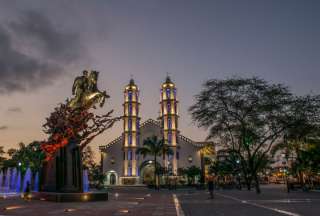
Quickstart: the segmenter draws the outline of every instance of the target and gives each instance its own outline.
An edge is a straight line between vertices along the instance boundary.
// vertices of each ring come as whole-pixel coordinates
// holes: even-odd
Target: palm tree
[[[153,156],[154,160],[154,182],[155,188],[157,188],[156,181],[156,179],[159,167],[157,167],[157,157],[166,155],[173,154],[173,152],[167,144],[165,144],[163,139],[159,141],[157,136],[152,136],[154,137],[149,137],[145,140],[143,142],[143,146],[138,148],[136,151],[137,154],[139,154],[143,155],[144,159],[147,155]]]
[[[7,153],[9,157],[12,157],[18,150],[14,148],[11,148],[7,150]]]

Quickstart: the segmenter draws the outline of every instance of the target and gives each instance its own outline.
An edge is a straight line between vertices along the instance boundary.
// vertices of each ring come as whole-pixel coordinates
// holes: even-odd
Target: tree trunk
[[[251,182],[252,182],[251,178],[250,178],[246,176],[244,177],[247,188],[248,191],[252,190],[251,189]]]
[[[298,177],[301,187],[303,188],[305,184],[304,183],[303,173],[300,171],[298,171]]]
[[[259,194],[261,193],[259,179],[257,174],[254,174],[254,179],[255,183],[256,193]]]

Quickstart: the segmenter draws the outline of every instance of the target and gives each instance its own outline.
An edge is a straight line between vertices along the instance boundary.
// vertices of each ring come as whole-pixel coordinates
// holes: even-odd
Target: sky
[[[196,141],[205,140],[206,130],[197,128],[191,120],[188,109],[194,102],[194,95],[199,92],[204,81],[211,78],[222,79],[235,76],[242,77],[257,76],[273,83],[283,83],[289,86],[293,92],[300,95],[320,93],[320,12],[320,1],[316,0],[89,0],[29,0],[25,1],[11,0],[0,0],[0,145],[7,149],[16,147],[19,142],[47,139],[41,128],[45,120],[57,105],[70,97],[73,80],[84,68],[100,71],[98,85],[101,90],[106,89],[111,97],[103,108],[96,112],[104,113],[111,109],[115,109],[114,116],[122,116],[123,90],[132,75],[140,89],[141,111],[142,121],[158,117],[160,86],[168,73],[177,86],[180,112],[179,127],[182,134]],[[122,123],[118,123],[115,127],[96,138],[90,145],[98,153],[98,146],[106,144],[121,134]]]

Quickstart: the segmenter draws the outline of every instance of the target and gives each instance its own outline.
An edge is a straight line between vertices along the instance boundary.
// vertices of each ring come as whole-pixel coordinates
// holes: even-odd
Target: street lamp
[[[242,189],[241,184],[241,176],[239,164],[240,164],[240,160],[238,158],[236,161],[238,174],[236,178],[237,178],[238,182],[238,187],[240,191]]]
[[[287,161],[283,162],[285,163],[285,166],[283,170],[283,173],[285,181],[286,188],[288,193],[290,192],[289,185],[288,186],[288,181],[287,172],[288,174],[287,163],[288,163],[287,160],[288,162],[287,158],[287,154],[283,153],[281,154],[282,158],[283,158]]]

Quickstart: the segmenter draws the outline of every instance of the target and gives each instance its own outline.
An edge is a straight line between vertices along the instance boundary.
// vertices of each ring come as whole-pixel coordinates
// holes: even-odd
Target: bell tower
[[[124,138],[123,147],[123,152],[124,156],[123,157],[124,163],[123,171],[124,177],[136,177],[138,174],[138,163],[136,155],[136,150],[139,145],[139,130],[140,126],[139,107],[140,106],[139,99],[139,89],[132,78],[129,83],[125,88],[124,93],[124,101],[123,108],[124,106],[123,124],[124,130],[123,134]]]
[[[162,84],[161,88],[160,103],[160,116],[162,128],[163,137],[164,141],[173,151],[173,155],[166,155],[164,161],[164,165],[171,175],[177,175],[178,166],[179,152],[177,151],[178,141],[177,137],[179,132],[178,129],[178,108],[177,93],[175,85],[171,80],[169,76],[167,76],[166,81]]]

